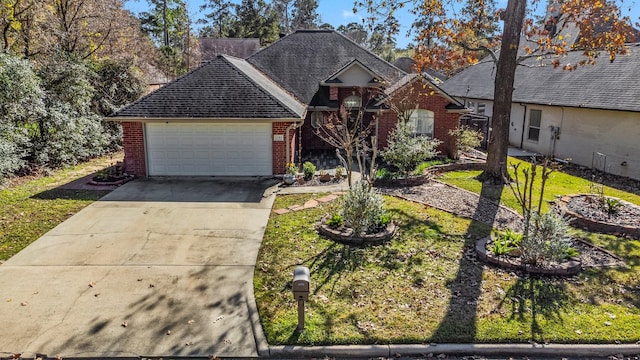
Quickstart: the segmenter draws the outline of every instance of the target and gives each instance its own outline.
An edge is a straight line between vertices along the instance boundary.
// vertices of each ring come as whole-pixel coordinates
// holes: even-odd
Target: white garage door
[[[146,146],[149,176],[200,176],[223,175],[245,176],[254,175],[272,175],[272,161],[271,124],[209,124],[147,123],[146,128]]]

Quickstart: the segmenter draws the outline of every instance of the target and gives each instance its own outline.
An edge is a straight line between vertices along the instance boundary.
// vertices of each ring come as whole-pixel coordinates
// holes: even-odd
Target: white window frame
[[[362,100],[361,96],[353,95],[348,97],[343,100],[343,105],[344,105],[346,109],[350,111],[359,109],[362,105]]]
[[[536,109],[530,109],[529,114],[529,121],[528,126],[527,137],[528,141],[537,142],[539,141],[542,124],[542,110]],[[537,114],[536,116],[538,124],[536,125],[532,124],[532,120],[534,119],[534,113]],[[534,130],[533,132],[532,134],[532,130]]]
[[[316,129],[320,127],[321,127],[324,122],[324,115],[322,111],[314,111],[311,113],[310,120],[311,126]]]
[[[427,136],[433,139],[434,133],[434,125],[435,115],[433,111],[424,109],[416,109],[412,110],[409,118],[409,125],[415,136],[416,135],[423,136]]]

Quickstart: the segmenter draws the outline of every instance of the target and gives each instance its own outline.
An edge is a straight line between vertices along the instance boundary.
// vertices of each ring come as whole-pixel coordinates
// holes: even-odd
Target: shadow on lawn
[[[519,278],[516,282],[506,293],[504,298],[501,302],[498,307],[501,307],[507,303],[511,304],[511,312],[509,316],[509,320],[516,320],[522,322],[531,321],[530,332],[531,340],[542,342],[546,341],[543,330],[539,322],[540,319],[562,321],[561,312],[564,308],[568,307],[571,298],[564,281],[553,281],[549,279],[534,277],[529,278]]]
[[[360,268],[362,264],[366,261],[366,248],[345,245],[335,242],[310,259],[309,267],[312,273],[314,272],[320,275],[318,278],[323,280],[319,284],[315,286],[313,293],[316,294],[326,285],[332,283],[331,294],[333,292],[336,285],[345,273],[350,273]]]
[[[492,228],[483,223],[473,220],[469,226],[464,236],[466,240],[464,250],[459,262],[458,272],[455,278],[447,284],[451,293],[451,299],[446,314],[438,327],[432,335],[432,341],[443,342],[471,342],[476,338],[477,330],[476,324],[477,320],[477,308],[481,292],[481,287],[483,275],[483,266],[479,262],[475,254],[475,244],[477,240],[490,235]],[[489,201],[485,199],[499,201],[504,185],[491,185],[483,183],[479,201]],[[485,213],[481,217],[493,222],[497,214],[497,207],[482,207],[480,202],[472,218],[479,218],[482,212],[488,209],[496,209],[489,214]]]

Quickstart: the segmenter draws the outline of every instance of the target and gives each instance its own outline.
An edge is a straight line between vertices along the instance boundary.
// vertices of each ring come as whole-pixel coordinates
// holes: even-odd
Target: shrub
[[[387,148],[381,152],[383,159],[389,164],[395,167],[406,176],[421,162],[434,157],[438,153],[435,149],[441,142],[436,139],[431,139],[425,136],[415,136],[409,126],[399,121],[395,128],[389,136]]]
[[[468,151],[472,149],[476,148],[480,146],[484,137],[481,131],[474,130],[466,126],[462,126],[454,130],[449,130],[449,135],[455,137],[456,141],[456,151]]]
[[[345,224],[353,229],[355,235],[364,232],[376,232],[382,225],[382,221],[386,220],[387,212],[384,208],[384,200],[381,195],[370,189],[367,182],[361,181],[349,187],[351,188],[342,198],[341,202],[342,214]]]
[[[504,255],[508,254],[517,249],[521,243],[523,238],[523,235],[514,231],[510,229],[506,229],[505,231],[498,233],[497,237],[494,241],[491,250],[496,256]]]
[[[286,173],[292,175],[296,175],[298,170],[297,166],[293,163],[292,164],[291,162],[286,164]]]
[[[520,246],[522,253],[522,261],[526,263],[538,266],[547,266],[551,263],[555,262],[559,262],[566,258],[567,254],[570,250],[571,246],[570,228],[567,221],[560,215],[550,212],[540,215],[537,212],[532,214],[529,234],[522,239]]]
[[[308,180],[312,179],[314,175],[316,170],[316,166],[312,163],[307,161],[308,162],[303,163],[303,170],[304,180]]]
[[[345,172],[345,168],[342,166],[337,166],[335,170],[335,178],[340,179],[344,176]]]
[[[344,221],[344,220],[341,214],[335,213],[327,220],[327,225],[332,228],[337,228],[343,225]]]
[[[614,215],[619,212],[620,208],[622,205],[621,201],[617,199],[613,198],[605,197],[604,200],[603,204],[604,210],[609,216]]]

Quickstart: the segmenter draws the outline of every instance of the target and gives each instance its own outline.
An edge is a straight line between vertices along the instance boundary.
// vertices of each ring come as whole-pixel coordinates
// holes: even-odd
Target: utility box
[[[294,269],[294,275],[292,289],[295,300],[301,301],[307,301],[308,299],[310,288],[310,273],[308,267],[299,266]]]

